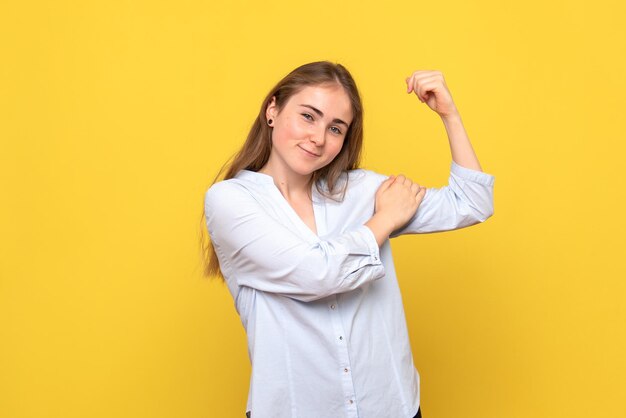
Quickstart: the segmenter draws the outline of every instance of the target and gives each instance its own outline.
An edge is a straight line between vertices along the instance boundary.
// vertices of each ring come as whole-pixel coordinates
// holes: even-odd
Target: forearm
[[[444,124],[448,137],[453,161],[461,166],[479,171],[482,171],[480,164],[471,144],[461,119],[460,114],[457,112],[452,115],[441,118]]]
[[[379,247],[387,240],[395,228],[386,218],[378,213],[376,213],[365,225],[372,231],[376,239],[377,243]]]

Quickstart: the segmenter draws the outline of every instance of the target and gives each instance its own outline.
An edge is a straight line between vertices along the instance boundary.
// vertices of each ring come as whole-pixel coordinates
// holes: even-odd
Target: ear
[[[266,120],[273,119],[275,119],[277,114],[276,99],[273,95],[266,109]]]

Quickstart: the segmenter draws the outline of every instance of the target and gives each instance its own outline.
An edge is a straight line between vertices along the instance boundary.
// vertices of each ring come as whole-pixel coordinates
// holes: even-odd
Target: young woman
[[[389,238],[401,235],[451,230],[483,222],[493,214],[493,176],[482,171],[440,71],[416,71],[406,79],[408,94],[413,93],[441,117],[448,134],[452,156],[449,184],[441,188],[425,188],[402,175],[389,177],[358,167],[363,135],[363,112],[359,94],[351,74],[341,65],[324,61],[306,64],[293,70],[268,93],[243,147],[232,161],[223,181],[216,182],[206,191],[203,214],[211,241],[205,248],[208,260],[207,275],[223,275],[245,328],[252,368],[246,414],[254,418],[384,418],[408,418],[421,416],[419,374],[414,367],[401,297],[393,263]]]

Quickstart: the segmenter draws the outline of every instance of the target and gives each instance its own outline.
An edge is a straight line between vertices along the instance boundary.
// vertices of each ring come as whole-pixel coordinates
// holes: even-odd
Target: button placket
[[[338,298],[335,294],[328,302],[328,306],[334,333],[337,343],[338,366],[337,371],[340,375],[341,386],[346,405],[347,416],[351,418],[357,418],[357,412],[354,385],[351,374],[351,368],[348,350],[347,337],[341,319],[338,303]]]

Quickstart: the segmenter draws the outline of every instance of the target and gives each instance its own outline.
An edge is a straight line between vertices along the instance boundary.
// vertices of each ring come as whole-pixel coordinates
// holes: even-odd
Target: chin
[[[312,174],[318,170],[320,169],[318,168],[314,168],[316,169],[309,169],[305,170],[305,169],[294,170],[296,173],[303,176],[307,176]]]
[[[296,173],[302,176],[306,176],[310,175],[326,166],[326,164],[322,165],[314,164],[307,164],[297,163],[292,165],[290,163],[290,168],[292,172]]]
[[[330,163],[329,161],[329,163],[319,166],[317,166],[311,169],[307,170],[301,170],[302,174],[309,175],[307,174],[312,174],[327,167]]]

